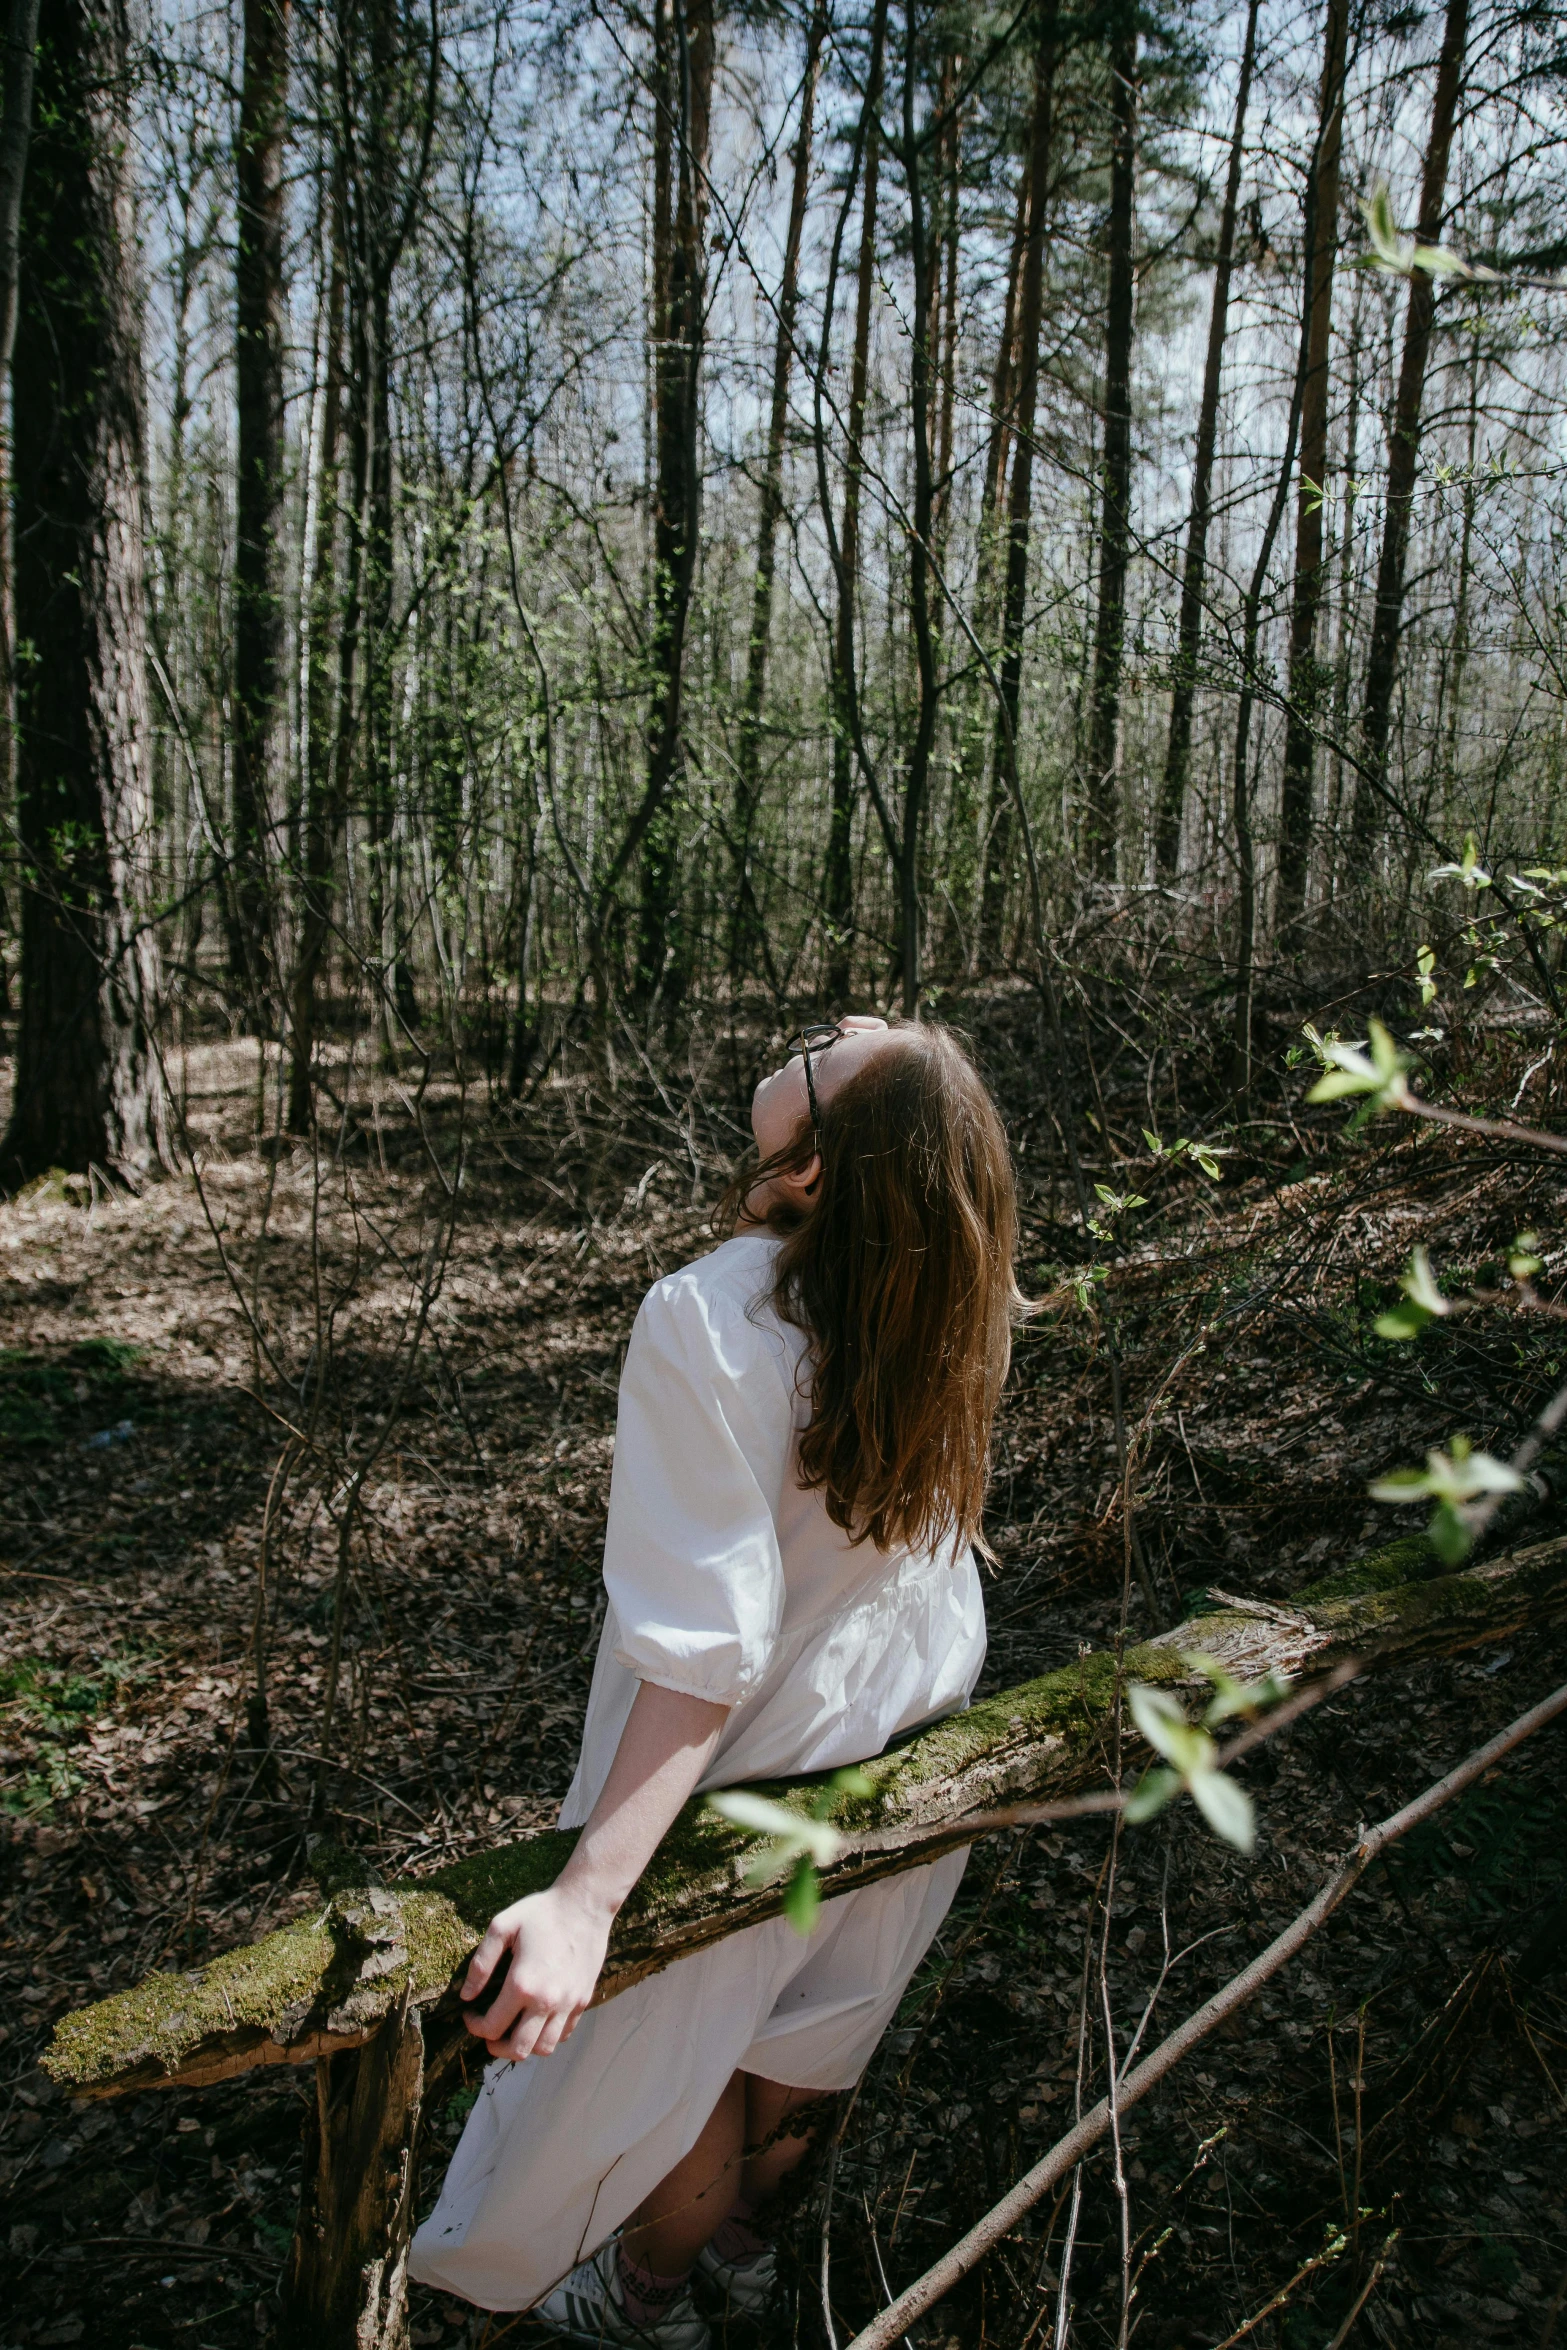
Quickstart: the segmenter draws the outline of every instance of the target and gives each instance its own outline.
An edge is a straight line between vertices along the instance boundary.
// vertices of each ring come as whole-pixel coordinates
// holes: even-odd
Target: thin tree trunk
[[[14,803],[15,765],[13,538],[11,500],[10,380],[18,311],[18,265],[20,214],[31,121],[39,0],[10,0],[4,40],[3,102],[0,106],[0,829],[5,827]],[[0,1016],[10,1008],[4,943],[9,921],[3,865],[0,865]]]
[[[37,53],[36,120],[21,213],[19,306],[14,369],[17,635],[42,651],[18,679],[18,830],[28,879],[22,907],[23,991],[12,1120],[0,1154],[9,1181],[56,1164],[145,1170],[166,1157],[165,1110],[150,1035],[159,977],[148,862],[151,822],[141,490],[145,431],[129,89],[129,22],[122,0],[53,0]]]
[[[314,1115],[313,1063],[318,1019],[317,984],[332,921],[334,867],[346,804],[336,788],[335,724],[351,727],[357,623],[358,569],[356,553],[350,556],[349,592],[343,613],[337,608],[338,477],[344,384],[342,356],[345,280],[340,190],[335,162],[330,204],[330,275],[327,295],[326,370],[321,437],[307,684],[306,741],[307,776],[298,949],[291,990],[288,1131],[308,1134]],[[349,527],[352,548],[358,548],[357,503]],[[334,667],[343,709],[334,714]],[[355,467],[355,501],[363,483]]]
[[[1339,873],[1339,839],[1342,808],[1345,740],[1348,724],[1357,581],[1354,533],[1360,415],[1363,394],[1362,329],[1366,279],[1358,274],[1351,313],[1348,358],[1349,377],[1345,430],[1344,483],[1339,525],[1335,668],[1332,709],[1334,743],[1333,772],[1327,828],[1329,847],[1329,897],[1335,895]]]
[[[1004,513],[1012,422],[1011,410],[1018,368],[1017,332],[1031,205],[1027,154],[1019,174],[1002,321],[992,376],[985,468],[976,529],[974,627],[982,643],[991,644],[997,616],[998,569],[1003,579]],[[1009,841],[995,838],[997,818],[1010,828],[1012,809],[985,804],[981,826],[979,785],[985,771],[995,721],[988,680],[976,677],[967,696],[954,815],[961,813],[968,829],[961,871],[954,879],[968,884],[963,900],[973,919],[966,960],[970,969],[985,958],[986,881],[992,870],[1004,871],[1010,859]]]
[[[992,964],[1001,958],[1006,900],[1011,882],[1015,837],[1014,805],[1018,779],[1018,722],[1028,579],[1033,465],[1043,305],[1043,261],[1048,208],[1057,44],[1056,0],[1041,0],[1037,22],[1028,170],[1031,197],[1018,304],[1017,394],[1008,514],[1001,648],[980,924],[981,959]]]
[[[867,396],[871,315],[874,287],[880,151],[879,112],[883,81],[888,0],[875,0],[864,108],[864,183],[842,511],[837,572],[837,603],[830,676],[833,728],[831,806],[824,883],[824,910],[828,933],[826,984],[829,1000],[841,1004],[851,987],[855,920],[852,853],[855,798],[851,706],[854,689],[855,615],[859,560],[859,516],[863,463],[862,440]]]
[[[1219,406],[1247,113],[1254,66],[1260,0],[1249,0],[1215,265],[1215,275],[1194,459],[1193,491],[1182,580],[1169,730],[1156,824],[1156,863],[1161,878],[1171,879],[1177,870],[1189,772]],[[1344,0],[1330,0],[1330,6],[1341,9]]]
[[[980,584],[976,592],[976,609],[983,614],[989,609],[982,585],[994,566],[994,552],[1000,542],[1000,527],[1012,425],[1012,406],[1017,370],[1017,326],[1032,206],[1030,178],[1026,159],[1019,180],[1002,324],[993,378],[984,481],[981,501]]]
[[[1456,792],[1459,736],[1465,679],[1471,646],[1470,601],[1472,585],[1479,413],[1478,394],[1480,359],[1478,340],[1471,351],[1465,470],[1462,490],[1460,543],[1450,648],[1451,666],[1446,734],[1441,759],[1442,801],[1438,819],[1444,835],[1449,831]]]
[[[667,323],[656,353],[656,479],[651,653],[653,678],[648,775],[644,798],[632,831],[643,858],[636,988],[644,999],[662,986],[672,1008],[683,990],[683,948],[673,934],[677,914],[678,836],[672,797],[681,762],[685,642],[698,553],[701,485],[699,455],[701,368],[705,335],[707,168],[715,49],[714,0],[667,0],[657,14],[667,25],[655,103],[669,115],[670,225],[667,249]]]
[[[1086,787],[1086,846],[1091,866],[1101,877],[1114,877],[1119,823],[1118,767],[1126,592],[1130,546],[1131,427],[1131,367],[1135,305],[1135,183],[1138,105],[1138,26],[1134,11],[1121,5],[1110,52],[1112,131],[1101,534]]]
[[[1288,418],[1285,445],[1263,536],[1243,606],[1241,682],[1237,713],[1232,786],[1235,843],[1239,878],[1237,971],[1231,1080],[1244,1100],[1250,1078],[1257,909],[1255,842],[1251,812],[1250,769],[1250,733],[1255,704],[1262,601],[1275,546],[1287,506],[1299,428],[1310,332],[1309,263],[1313,247],[1314,188],[1307,186],[1305,246],[1308,262],[1299,350]]]
[[[284,154],[291,0],[243,0],[244,57],[236,155],[237,201],[235,394],[238,444],[234,626],[233,768],[235,877],[226,899],[231,919],[228,953],[230,977],[259,1034],[273,1029],[274,950],[269,845],[282,782],[285,640],[283,581],[286,471],[284,367]]]
[[[940,351],[940,402],[935,469],[936,530],[938,550],[944,548],[951,514],[951,474],[954,439],[958,334],[958,289],[961,252],[962,120],[955,87],[962,60],[949,53],[944,61],[941,104],[952,113],[944,135],[944,279],[938,335],[932,330],[931,352]]]
[[[932,345],[930,328],[936,314],[934,283],[939,244],[927,228],[914,110],[918,79],[917,0],[906,0],[903,75],[903,135],[905,175],[909,199],[914,333],[911,357],[910,424],[914,454],[913,528],[909,538],[910,600],[918,685],[918,707],[905,782],[899,865],[899,949],[902,1007],[905,1019],[918,1016],[922,973],[921,855],[932,752],[939,709],[935,630],[932,622],[929,581],[933,502],[931,431]]]
[[[1332,671],[1316,657],[1319,619],[1325,591],[1324,526],[1329,411],[1332,290],[1338,239],[1338,215],[1349,0],[1328,0],[1314,178],[1312,243],[1308,260],[1306,340],[1285,736],[1282,773],[1277,925],[1282,932],[1299,915],[1305,903],[1311,843],[1317,718]]]
[[[827,23],[824,0],[816,0],[808,29],[787,232],[780,288],[768,436],[760,500],[757,553],[744,704],[737,753],[735,832],[736,901],[731,928],[730,965],[732,981],[738,981],[758,951],[767,952],[764,929],[756,903],[751,866],[751,849],[758,797],[761,735],[774,587],[777,533],[783,510],[783,467],[799,281],[799,262],[810,179],[816,87]]]
[[[1401,628],[1425,379],[1435,318],[1436,282],[1429,274],[1416,270],[1409,280],[1403,349],[1389,442],[1385,513],[1361,724],[1364,773],[1357,777],[1351,833],[1358,852],[1369,850],[1381,829],[1382,804],[1378,786],[1385,778],[1393,692]],[[1450,152],[1464,70],[1469,0],[1448,0],[1423,177],[1416,235],[1422,243],[1436,244],[1442,227]]]

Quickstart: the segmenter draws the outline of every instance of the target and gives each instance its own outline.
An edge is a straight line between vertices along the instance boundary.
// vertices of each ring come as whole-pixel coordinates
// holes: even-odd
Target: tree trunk
[[[1017,391],[1007,529],[998,704],[995,721],[980,930],[981,956],[989,964],[1002,959],[1005,906],[1012,876],[1015,795],[1020,783],[1017,740],[1028,578],[1032,480],[1043,304],[1043,258],[1048,207],[1057,43],[1056,0],[1041,0],[1038,16],[1027,177],[1031,195],[1017,309]]]
[[[910,421],[914,458],[913,526],[908,539],[910,603],[918,690],[917,715],[905,779],[898,876],[899,956],[903,1015],[909,1020],[918,1016],[923,967],[921,861],[930,766],[939,709],[935,630],[930,607],[930,553],[934,505],[930,398],[934,373],[931,325],[936,315],[935,289],[940,236],[928,233],[915,112],[919,71],[916,0],[906,0],[903,75],[903,156],[910,211],[910,248],[913,280]]]
[[[701,484],[699,448],[701,369],[705,335],[707,168],[715,49],[714,0],[659,0],[655,22],[662,30],[655,79],[655,103],[668,119],[669,218],[666,317],[655,360],[656,473],[651,661],[653,672],[648,775],[643,801],[629,838],[642,852],[641,908],[636,983],[643,1000],[662,987],[672,1007],[683,990],[683,953],[675,932],[678,886],[678,827],[672,797],[680,767],[685,639],[699,546]]]
[[[1032,214],[1032,194],[1026,157],[1018,186],[1003,317],[992,383],[990,421],[981,504],[981,535],[978,553],[979,570],[975,608],[982,617],[991,608],[984,589],[993,567],[994,552],[1000,540],[1017,366],[1017,329],[1027,251],[1028,227]]]
[[[783,466],[798,295],[800,253],[809,188],[816,89],[827,20],[824,0],[816,0],[808,29],[786,241],[780,287],[768,435],[759,509],[757,552],[744,703],[737,753],[734,848],[736,899],[731,928],[730,965],[732,983],[740,979],[758,951],[766,953],[765,931],[756,903],[751,867],[751,846],[758,799],[761,737],[774,584],[777,532],[783,509]]]
[[[164,1105],[149,1032],[159,985],[148,860],[151,830],[141,487],[144,417],[129,107],[129,26],[122,0],[54,0],[37,54],[36,120],[22,208],[19,311],[14,370],[17,640],[33,650],[18,680],[18,832],[28,877],[22,910],[23,988],[13,1115],[0,1157],[10,1181],[56,1164],[145,1170],[166,1156]]]
[[[1232,1083],[1244,1102],[1250,1078],[1257,909],[1255,842],[1251,816],[1250,733],[1255,704],[1262,602],[1275,544],[1284,519],[1297,442],[1310,332],[1309,267],[1312,250],[1313,187],[1308,185],[1305,214],[1308,278],[1303,294],[1302,330],[1282,458],[1259,551],[1243,604],[1241,680],[1237,712],[1232,788],[1236,857],[1239,877],[1237,970],[1232,1055]]]
[[[1197,681],[1214,461],[1246,122],[1254,64],[1260,0],[1249,0],[1216,259],[1209,331],[1194,458],[1193,489],[1181,592],[1169,730],[1156,825],[1156,865],[1161,879],[1171,880],[1178,869]],[[1329,0],[1332,8],[1341,9],[1345,0]]]
[[[1110,50],[1112,138],[1108,255],[1102,517],[1086,787],[1086,847],[1091,868],[1104,878],[1114,878],[1119,824],[1118,766],[1126,586],[1130,553],[1131,372],[1135,303],[1135,183],[1138,99],[1138,27],[1135,12],[1122,1]]]
[[[338,478],[344,384],[343,357],[345,282],[340,174],[334,160],[331,189],[324,198],[330,215],[324,398],[320,445],[306,699],[306,796],[297,956],[291,988],[288,1132],[309,1134],[314,1118],[313,1066],[318,1014],[316,988],[331,925],[334,869],[346,803],[336,788],[335,728],[351,726],[359,569],[352,550],[345,611],[337,608]],[[355,507],[349,525],[351,550],[357,546],[357,499],[362,487],[361,468],[355,466]],[[342,709],[334,713],[334,668]]]
[[[230,914],[229,975],[259,1034],[271,1032],[275,959],[269,867],[271,831],[283,784],[285,617],[283,588],[286,461],[284,370],[284,153],[290,0],[243,0],[244,57],[236,155],[237,200],[235,401],[237,422],[236,541],[233,704],[234,884],[226,899]]]
[[[405,1990],[378,2036],[365,2048],[322,2057],[316,2064],[316,2102],[308,2134],[299,2212],[283,2282],[280,2339],[293,2350],[399,2350],[407,2343],[407,2258],[413,2230],[419,2128],[423,2107],[425,2056],[422,2023]]]
[[[1014,394],[1018,367],[1017,330],[1032,208],[1027,154],[1019,175],[1002,322],[993,369],[985,468],[977,521],[973,609],[975,630],[982,642],[991,643],[997,614],[997,585],[1005,539],[1003,528]],[[974,856],[976,890],[971,903],[973,930],[966,959],[970,968],[1000,958],[999,931],[987,933],[987,908],[999,923],[1006,897],[991,876],[1007,871],[1011,858],[1010,829],[1004,840],[996,837],[997,820],[1010,827],[1011,809],[987,804]],[[978,780],[983,776],[994,733],[994,715],[988,678],[975,678],[966,700],[959,778],[960,803],[972,823],[979,824]]]
[[[1281,826],[1276,924],[1281,932],[1297,918],[1305,903],[1311,839],[1316,723],[1332,670],[1317,658],[1316,642],[1325,588],[1324,525],[1330,391],[1330,340],[1333,278],[1338,238],[1339,187],[1349,0],[1328,0],[1307,274],[1304,372],[1302,383],[1299,473],[1285,736],[1281,793]]]
[[[0,105],[0,829],[8,829],[15,789],[14,688],[14,616],[9,385],[17,322],[20,211],[31,122],[39,0],[10,0],[4,38],[3,101]],[[10,1008],[4,940],[9,927],[4,868],[11,858],[0,859],[0,1017]]]
[[[829,672],[833,728],[830,822],[824,880],[824,910],[827,928],[826,991],[830,1002],[840,1008],[850,992],[854,949],[853,825],[855,801],[852,706],[855,689],[855,614],[859,561],[859,518],[863,463],[862,439],[868,387],[870,325],[874,287],[880,151],[879,113],[883,82],[888,0],[875,0],[863,115],[864,183],[842,511],[836,583],[837,603]]]
[[[1401,627],[1425,377],[1435,318],[1436,280],[1418,270],[1410,277],[1402,357],[1390,433],[1384,522],[1360,731],[1365,772],[1357,777],[1351,832],[1356,850],[1363,855],[1381,830],[1382,804],[1379,788],[1385,778],[1393,692]],[[1416,235],[1421,243],[1436,244],[1442,227],[1449,159],[1465,60],[1469,0],[1448,0],[1423,177]]]

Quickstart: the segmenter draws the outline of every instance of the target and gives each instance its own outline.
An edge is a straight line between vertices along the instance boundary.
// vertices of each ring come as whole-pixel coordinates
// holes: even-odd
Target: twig
[[[839,2142],[836,2135],[829,2152],[823,2202],[820,2242],[820,2294],[824,2326],[829,2350],[838,2350],[838,2342],[834,2326],[830,2298],[830,2249],[832,2204],[839,2150]]]
[[[954,1843],[1012,1828],[1028,1828],[1101,1815],[1119,1815],[1125,1808],[1132,1790],[1112,1788],[1046,1803],[1019,1803],[955,1817],[943,1827],[951,1832]],[[1350,1657],[1317,1680],[1306,1685],[1218,1750],[1215,1761],[1222,1770],[1358,1677],[1365,1669],[1364,1660]],[[929,1827],[921,1824],[903,1828],[871,1831],[843,1838],[843,1853],[884,1854],[929,1841]]]
[[[1340,2258],[1346,2248],[1346,2239],[1341,2233],[1332,2232],[1321,2251],[1310,2259],[1258,2310],[1216,2346],[1214,2350],[1234,2350],[1234,2346],[1251,2335],[1266,2319],[1287,2303],[1299,2285],[1309,2276]]]
[[[1373,1863],[1393,1844],[1474,1783],[1527,1738],[1567,1712],[1567,1685],[1563,1685],[1471,1754],[1402,1809],[1365,1833],[1311,1903],[1250,1963],[1181,2024],[1121,2084],[1117,2103],[1121,2115],[1157,2086],[1178,2063],[1292,1958],[1347,1898]],[[1110,2124],[1109,2100],[1101,2100],[1012,2190],[886,2311],[855,2337],[848,2350],[886,2350],[914,2319],[945,2296],[1104,2135]]]
[[[1385,2270],[1393,2248],[1401,2232],[1396,2227],[1389,2234],[1365,2284],[1329,2345],[1327,2350],[1341,2350],[1353,2326],[1373,2293]]]
[[[1425,1121],[1444,1125],[1469,1133],[1518,1142],[1567,1156],[1567,1138],[1509,1120],[1491,1120],[1451,1110],[1428,1102],[1405,1088],[1396,1105],[1409,1114]]]

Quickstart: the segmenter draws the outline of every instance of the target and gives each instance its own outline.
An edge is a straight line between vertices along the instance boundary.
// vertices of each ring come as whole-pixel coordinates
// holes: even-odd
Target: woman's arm
[[[496,1914],[474,1955],[460,1994],[466,2002],[483,1993],[508,1949],[511,1956],[503,1979],[487,2007],[467,2013],[467,2029],[484,2040],[491,2057],[516,2059],[549,2054],[569,2035],[591,1999],[602,1966],[613,1919],[712,1757],[730,1708],[642,1682],[637,1693],[603,1791],[555,1885]]]

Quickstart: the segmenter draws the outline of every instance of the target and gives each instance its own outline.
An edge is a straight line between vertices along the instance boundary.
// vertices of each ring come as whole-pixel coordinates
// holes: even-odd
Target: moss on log
[[[291,1924],[188,1973],[163,1973],[60,2020],[44,2066],[63,2087],[86,2096],[210,2081],[269,2064],[300,2063],[365,2043],[400,2003],[455,2019],[454,1983],[494,1910],[554,1881],[575,1839],[569,1832],[545,1831],[417,1878],[370,1885],[350,1856],[324,1861],[321,1903]],[[1126,1676],[1146,1682],[1191,1683],[1185,1655],[1200,1650],[1240,1677],[1326,1666],[1349,1654],[1399,1661],[1497,1641],[1567,1601],[1567,1535],[1443,1575],[1423,1537],[1396,1543],[1276,1604],[1211,1592],[1204,1612],[1125,1655]],[[1103,1778],[1118,1669],[1112,1653],[1096,1652],[955,1716],[865,1765],[874,1792],[834,1799],[834,1822],[863,1840],[824,1876],[828,1896],[926,1861],[970,1839],[965,1819],[1009,1802],[1060,1800]],[[751,1891],[739,1879],[751,1842],[695,1799],[677,1819],[617,1922],[598,1996],[604,2000],[686,1954],[780,1911],[781,1888]],[[821,1780],[795,1780],[764,1790],[804,1810],[819,1796]]]

